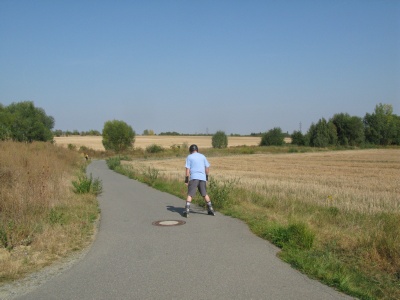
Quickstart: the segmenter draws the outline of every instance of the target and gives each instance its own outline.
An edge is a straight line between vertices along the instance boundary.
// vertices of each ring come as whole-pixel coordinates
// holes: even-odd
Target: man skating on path
[[[208,180],[209,169],[210,165],[206,158],[203,154],[199,153],[197,145],[194,144],[189,147],[190,154],[187,156],[185,165],[186,171],[185,183],[188,187],[188,194],[184,213],[188,218],[190,211],[190,206],[192,199],[195,195],[197,190],[198,190],[206,202],[209,215],[215,215],[210,198],[207,193],[206,187],[206,183]]]

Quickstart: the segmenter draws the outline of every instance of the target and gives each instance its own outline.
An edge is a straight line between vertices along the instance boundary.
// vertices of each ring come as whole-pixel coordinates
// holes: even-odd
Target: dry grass
[[[400,205],[399,199],[400,191],[400,150],[365,150],[294,154],[263,154],[217,157],[209,157],[211,168],[211,175],[220,180],[239,179],[241,186],[249,190],[255,191],[271,199],[282,200],[291,199],[326,206],[333,206],[346,210],[367,213],[399,211]],[[161,174],[173,178],[184,178],[184,161],[180,159],[166,159],[168,160],[134,162],[146,168],[150,166],[159,170]]]
[[[199,148],[212,148],[211,140],[212,136],[136,136],[134,146],[136,148],[140,148],[145,149],[148,145],[156,144],[169,149],[172,145],[193,144],[197,144]],[[61,146],[66,147],[70,144],[76,145],[78,149],[83,146],[96,150],[104,150],[102,143],[102,136],[70,136],[68,137],[55,137],[56,144]],[[228,137],[228,146],[238,146],[245,145],[250,146],[259,145],[261,138],[259,137]]]
[[[93,225],[90,221],[97,216],[97,202],[95,196],[85,195],[76,195],[72,190],[72,182],[76,177],[83,162],[78,153],[46,143],[37,143],[29,144],[9,142],[0,142],[0,282],[18,278],[27,273],[47,265],[56,259],[63,257],[75,250],[80,249],[90,240],[90,235],[93,231]]]

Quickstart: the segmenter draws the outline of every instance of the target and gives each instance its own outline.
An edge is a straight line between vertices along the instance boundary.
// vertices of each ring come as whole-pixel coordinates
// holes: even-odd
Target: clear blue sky
[[[264,132],[276,127],[291,133],[302,125],[303,132],[322,117],[329,119],[336,113],[342,112],[361,117],[373,112],[378,103],[392,104],[396,115],[400,115],[400,0],[359,0],[277,1],[258,0],[203,1],[169,0],[149,1],[0,0],[0,103],[4,105],[29,100],[55,118],[55,129],[84,131],[94,129],[101,131],[106,120],[125,120],[139,135],[146,129],[152,129],[156,132],[175,131],[182,133],[213,133],[220,130],[230,133],[249,134],[253,132]]]

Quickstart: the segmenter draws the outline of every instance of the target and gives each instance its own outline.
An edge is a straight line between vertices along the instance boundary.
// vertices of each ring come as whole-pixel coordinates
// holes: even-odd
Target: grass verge
[[[95,222],[100,214],[96,197],[101,191],[101,181],[85,176],[85,160],[76,152],[46,143],[33,143],[29,144],[10,142],[0,142],[0,284],[20,278],[76,251],[83,249],[91,242],[95,228]]]

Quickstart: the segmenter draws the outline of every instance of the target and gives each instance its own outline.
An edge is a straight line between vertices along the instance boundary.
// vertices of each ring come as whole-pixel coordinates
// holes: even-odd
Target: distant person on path
[[[203,154],[199,153],[197,145],[192,144],[189,148],[190,153],[187,157],[185,166],[186,170],[185,183],[188,187],[188,192],[184,214],[189,217],[190,210],[190,206],[192,199],[195,195],[198,190],[206,202],[209,215],[215,215],[210,198],[207,193],[206,188],[206,183],[208,180],[209,169],[210,165],[206,158]]]

